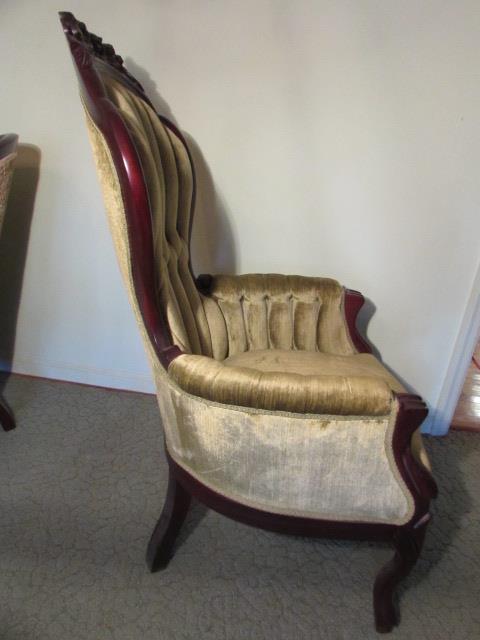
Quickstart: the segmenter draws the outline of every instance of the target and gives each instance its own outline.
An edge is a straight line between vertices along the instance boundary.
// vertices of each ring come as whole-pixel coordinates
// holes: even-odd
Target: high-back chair
[[[173,123],[156,113],[141,85],[125,70],[122,59],[70,13],[59,14],[77,72],[86,120],[119,263],[154,373],[170,472],[166,503],[147,550],[147,564],[153,572],[167,564],[192,496],[230,518],[267,529],[304,535],[386,540],[393,542],[396,555],[380,572],[373,587],[376,629],[389,632],[397,620],[392,600],[394,588],[416,563],[429,519],[429,503],[437,491],[418,429],[428,412],[420,397],[408,393],[371,353],[368,345],[358,333],[354,323],[364,297],[331,279],[276,275],[227,275],[194,277],[190,259],[190,233],[195,200],[195,177],[192,159],[183,136]]]
[[[0,234],[2,229],[14,168],[14,164],[17,154],[18,136],[15,134],[5,134],[0,136]],[[0,424],[5,431],[12,430],[15,426],[14,419],[10,410],[0,396]]]

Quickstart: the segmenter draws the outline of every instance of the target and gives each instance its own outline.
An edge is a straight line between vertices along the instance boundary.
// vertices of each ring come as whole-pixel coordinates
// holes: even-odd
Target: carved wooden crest
[[[102,38],[88,31],[85,23],[78,21],[72,13],[68,12],[59,12],[60,19],[63,27],[64,32],[70,44],[71,51],[77,64],[82,67],[86,67],[91,66],[93,57],[99,59],[108,64],[122,74],[134,88],[146,98],[142,85],[128,72],[123,63],[123,58],[115,52],[114,47],[110,44],[104,43]]]

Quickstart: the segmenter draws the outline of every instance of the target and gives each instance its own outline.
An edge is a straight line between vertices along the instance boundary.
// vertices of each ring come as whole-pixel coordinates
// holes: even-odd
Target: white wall
[[[234,1],[76,1],[59,8],[58,0],[4,0],[0,8],[0,57],[2,64],[1,130],[18,132],[23,141],[40,147],[42,160],[18,319],[13,370],[110,386],[152,390],[149,371],[116,266],[89,149],[72,66],[56,14],[58,8],[71,10],[115,47],[136,68],[149,87],[153,83],[183,129],[195,139],[212,174],[217,194],[214,208],[216,232],[225,241],[209,261],[204,254],[211,240],[194,227],[198,270],[274,271],[335,277],[348,286],[363,291],[378,307],[369,325],[369,336],[387,363],[435,407],[479,260],[480,70],[480,7],[477,1],[360,0]],[[213,197],[205,167],[200,170],[209,191],[199,204],[204,208]]]

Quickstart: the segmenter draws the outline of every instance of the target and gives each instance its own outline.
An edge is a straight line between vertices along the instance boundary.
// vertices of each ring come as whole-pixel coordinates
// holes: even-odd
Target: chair
[[[5,134],[0,136],[0,231],[2,229],[11,182],[13,174],[15,160],[17,153],[18,136],[14,134]],[[15,425],[14,419],[10,410],[0,396],[0,423],[5,431],[14,429]]]
[[[193,276],[190,258],[190,235],[195,196],[194,168],[188,147],[178,127],[156,112],[140,84],[128,73],[112,47],[90,32],[69,13],[59,14],[77,72],[88,129],[119,263],[152,366],[164,430],[169,479],[166,502],[147,549],[147,564],[152,571],[165,567],[172,555],[175,541],[188,510],[191,496],[228,517],[269,530],[304,535],[391,541],[395,550],[394,558],[380,572],[374,584],[374,610],[377,631],[389,632],[398,621],[392,600],[396,585],[411,569],[419,556],[429,518],[429,503],[437,492],[418,428],[428,413],[422,398],[411,394],[378,362],[354,325],[364,299],[360,293],[346,289],[333,279],[268,274]]]

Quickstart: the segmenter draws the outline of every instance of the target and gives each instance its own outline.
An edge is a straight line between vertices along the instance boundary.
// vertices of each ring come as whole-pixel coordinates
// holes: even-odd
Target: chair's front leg
[[[396,552],[393,557],[380,571],[375,581],[373,594],[374,598],[374,610],[376,630],[380,633],[388,633],[398,624],[399,618],[394,601],[395,589],[401,580],[406,577],[414,566],[420,554],[430,516],[428,514],[415,525],[401,528],[394,534],[392,542]]]
[[[0,424],[5,431],[13,430],[16,425],[12,414],[10,410],[1,397],[0,399]]]
[[[167,493],[163,509],[159,519],[152,534],[147,550],[147,564],[151,572],[157,571],[166,567],[173,554],[174,545],[179,532],[188,512],[191,500],[191,496],[180,484],[176,478],[171,467],[169,467],[169,479]]]
[[[374,606],[376,629],[380,632],[389,632],[399,622],[393,601],[394,591],[397,585],[411,570],[415,564],[421,551],[427,526],[431,518],[429,511],[430,499],[436,496],[437,490],[436,484],[432,476],[413,456],[411,446],[412,435],[419,427],[427,415],[427,408],[419,396],[408,394],[396,394],[398,405],[398,412],[392,442],[392,446],[397,466],[407,487],[413,498],[415,510],[412,520],[407,524],[398,528],[393,535],[392,540],[396,555],[381,570],[376,579],[374,587]]]

